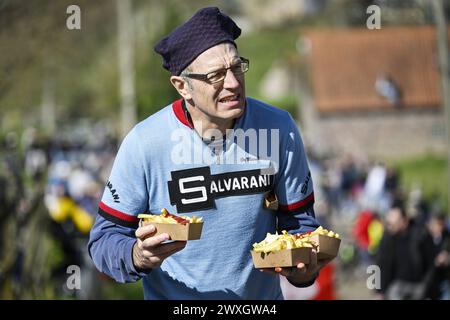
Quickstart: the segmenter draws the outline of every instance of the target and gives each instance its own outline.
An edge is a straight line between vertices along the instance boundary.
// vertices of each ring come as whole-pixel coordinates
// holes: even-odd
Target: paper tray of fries
[[[252,250],[251,253],[253,261],[255,268],[263,268],[286,267],[290,267],[295,266],[301,262],[308,264],[310,260],[310,256],[311,248],[301,247],[302,248],[286,249],[282,250],[273,252],[256,252]]]
[[[170,240],[179,241],[197,240],[201,238],[203,223],[199,217],[194,216],[190,218],[189,217],[177,216],[169,213],[164,208],[161,215],[154,215],[142,214],[137,217],[141,219],[140,222],[141,226],[150,224],[155,226],[156,230],[155,236],[166,232],[170,236]]]
[[[316,245],[317,255],[318,260],[329,259],[336,257],[338,253],[341,241],[338,234],[332,231],[320,227],[308,235],[311,242]]]
[[[257,268],[289,267],[294,266],[301,262],[308,264],[310,261],[310,253],[313,247],[308,238],[301,239],[296,237],[295,235],[288,234],[284,229],[280,235],[278,233],[274,234],[267,233],[266,238],[260,242],[253,244],[253,249],[251,253],[254,265]]]
[[[337,256],[340,245],[341,239],[331,237],[324,235],[314,235],[312,236],[311,237],[311,241],[317,244],[317,258],[320,260],[326,259],[333,258]]]

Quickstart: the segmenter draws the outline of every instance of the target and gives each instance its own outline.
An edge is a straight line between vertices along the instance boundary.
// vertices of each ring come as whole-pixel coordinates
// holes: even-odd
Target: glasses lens
[[[210,83],[214,83],[219,82],[225,79],[226,75],[227,75],[228,69],[222,69],[217,71],[213,72],[207,74],[207,79]],[[249,62],[246,58],[241,58],[241,62],[238,64],[230,68],[232,73],[235,75],[240,75],[248,71],[249,69]]]
[[[207,78],[211,83],[218,82],[224,79],[226,75],[227,70],[225,69],[221,70],[219,70],[208,74],[207,77]]]
[[[240,64],[238,64],[232,67],[231,70],[233,74],[238,75],[242,74],[244,72],[243,67],[241,62]]]
[[[247,72],[249,69],[249,65],[248,61],[244,61],[241,63],[241,67],[242,73],[243,73]]]

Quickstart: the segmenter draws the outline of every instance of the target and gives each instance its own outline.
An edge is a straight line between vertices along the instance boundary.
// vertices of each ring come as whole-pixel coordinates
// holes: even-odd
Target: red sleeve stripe
[[[285,205],[280,204],[279,207],[281,210],[286,211],[292,211],[296,210],[300,208],[307,208],[313,204],[314,202],[314,193],[313,191],[310,195],[303,199],[297,202],[291,204]]]
[[[134,223],[139,222],[139,220],[136,216],[132,216],[119,211],[112,208],[108,206],[102,202],[99,203],[99,208],[108,214],[113,216],[121,220]]]

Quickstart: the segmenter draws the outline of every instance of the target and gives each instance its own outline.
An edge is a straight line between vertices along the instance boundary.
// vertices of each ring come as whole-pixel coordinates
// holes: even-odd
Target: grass
[[[143,292],[142,281],[140,281],[133,283],[122,284],[114,282],[113,280],[109,280],[102,283],[102,291],[101,291],[103,299],[122,300],[144,300]]]

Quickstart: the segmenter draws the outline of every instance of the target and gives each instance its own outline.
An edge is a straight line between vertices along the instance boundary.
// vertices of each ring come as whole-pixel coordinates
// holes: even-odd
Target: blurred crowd
[[[109,128],[100,123],[73,126],[50,137],[40,134],[31,127],[20,136],[13,132],[7,133],[3,138],[0,153],[0,296],[8,296],[7,292],[11,292],[11,298],[20,298],[27,297],[25,291],[38,282],[48,281],[55,297],[72,296],[78,298],[90,298],[97,297],[97,286],[94,278],[98,276],[86,250],[89,231],[94,221],[99,201],[117,149],[117,141],[111,136]],[[81,277],[82,290],[69,291],[65,283],[68,277],[67,268],[73,264],[82,270]],[[42,291],[46,283],[40,283],[41,288],[36,288],[36,292]],[[43,260],[40,266],[36,266],[35,260]],[[52,240],[49,245],[45,240],[47,235]],[[39,271],[39,267],[52,269]],[[28,238],[24,240],[23,234],[27,234]],[[38,252],[33,246],[40,247]],[[34,245],[37,240],[40,245]]]
[[[449,220],[440,199],[425,199],[419,186],[407,191],[396,168],[388,166],[378,161],[370,161],[349,156],[338,159],[311,160],[316,193],[318,191],[316,210],[316,214],[320,222],[327,227],[338,228],[350,242],[354,254],[348,254],[348,246],[341,248],[341,260],[344,270],[352,262],[367,276],[366,270],[370,265],[379,267],[380,278],[375,282],[374,297],[382,299],[450,299],[450,247]]]

